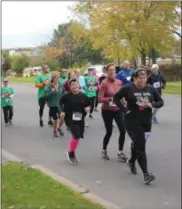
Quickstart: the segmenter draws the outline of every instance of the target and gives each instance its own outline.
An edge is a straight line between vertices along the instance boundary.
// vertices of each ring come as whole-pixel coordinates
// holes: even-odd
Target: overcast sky
[[[71,12],[69,11],[68,7],[73,5],[76,3],[72,1],[52,2],[51,1],[45,2],[37,2],[33,1],[31,2],[27,1],[27,2],[20,1],[12,2],[14,1],[9,2],[3,1],[2,4],[2,42],[3,48],[24,47],[29,47],[39,45],[49,41],[48,39],[51,37],[53,31],[58,24],[68,22],[71,16]]]

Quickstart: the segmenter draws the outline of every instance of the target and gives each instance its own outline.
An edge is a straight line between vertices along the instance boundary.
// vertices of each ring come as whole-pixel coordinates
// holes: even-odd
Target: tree
[[[179,25],[179,21],[174,11],[179,6],[179,2],[144,2],[111,2],[89,3],[79,3],[73,10],[82,20],[85,17],[88,21],[88,36],[92,42],[94,48],[103,49],[103,53],[106,57],[111,58],[115,61],[119,61],[127,58],[132,59],[135,57],[140,56],[142,60],[142,64],[145,65],[146,56],[154,49],[160,53],[163,53],[170,50],[171,42],[174,38],[173,34],[173,30],[176,30]]]
[[[29,67],[29,61],[30,61],[29,57],[25,55],[20,55],[22,56],[12,56],[11,59],[11,63],[12,61],[11,67],[12,71],[16,72],[17,73],[22,73],[23,69],[27,67]]]

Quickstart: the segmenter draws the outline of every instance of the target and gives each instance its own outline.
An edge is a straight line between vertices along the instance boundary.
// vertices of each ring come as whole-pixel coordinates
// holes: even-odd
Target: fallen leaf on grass
[[[10,208],[8,209],[14,209],[16,207],[13,205],[8,207]]]

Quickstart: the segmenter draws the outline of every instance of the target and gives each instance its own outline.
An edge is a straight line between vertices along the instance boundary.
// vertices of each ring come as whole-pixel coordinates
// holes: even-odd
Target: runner
[[[5,126],[9,125],[8,124],[12,125],[13,111],[13,98],[15,94],[14,93],[14,89],[11,87],[9,87],[8,79],[6,78],[4,78],[3,82],[3,86],[1,90],[1,105],[3,110]]]
[[[43,120],[43,114],[46,103],[45,88],[45,86],[49,84],[51,79],[51,75],[49,74],[50,70],[49,66],[48,65],[44,65],[42,66],[43,74],[38,76],[37,77],[35,83],[35,87],[38,88],[38,96],[39,110],[40,126],[41,127],[45,126],[44,125]],[[49,112],[49,118],[48,125],[52,125],[51,115],[50,114],[50,109]]]
[[[157,64],[153,64],[152,67],[152,72],[148,79],[148,84],[152,85],[158,92],[161,96],[162,94],[162,89],[164,89],[166,85],[166,80],[165,80],[163,75],[159,72],[159,66]],[[155,124],[158,124],[158,120],[156,116],[157,113],[159,109],[158,108],[154,108],[153,112],[153,116],[152,119]]]
[[[105,125],[106,131],[106,133],[103,140],[103,149],[101,153],[102,158],[108,160],[110,159],[108,155],[107,154],[107,147],[112,134],[113,122],[114,119],[118,127],[120,133],[119,140],[119,150],[117,156],[119,161],[126,162],[127,159],[124,153],[123,154],[123,150],[125,139],[125,130],[124,126],[123,113],[122,114],[120,110],[113,102],[113,97],[116,93],[121,87],[123,83],[119,80],[115,78],[116,69],[115,68],[114,64],[108,64],[106,68],[107,77],[102,83],[100,87],[99,94],[99,101],[104,104],[102,104],[102,117]]]
[[[66,69],[60,69],[59,72],[60,72],[60,76],[58,80],[60,84],[64,85],[62,84],[65,83],[68,79],[67,75],[66,77],[67,71]]]
[[[75,72],[76,77],[79,83],[79,85],[81,89],[82,92],[85,92],[86,86],[86,85],[85,81],[84,76],[82,76],[79,69],[76,69]]]
[[[148,184],[155,179],[155,176],[151,173],[148,172],[147,164],[146,149],[145,147],[146,143],[145,134],[149,135],[151,131],[152,122],[152,107],[157,108],[163,107],[164,103],[160,95],[152,86],[147,85],[147,77],[146,70],[140,69],[135,72],[135,76],[134,83],[126,86],[119,90],[114,97],[114,101],[117,106],[121,109],[121,111],[125,113],[125,123],[126,129],[129,135],[133,142],[133,144],[130,161],[128,159],[128,165],[130,169],[133,174],[137,174],[137,171],[135,163],[137,160],[142,171],[144,175],[144,182]],[[128,106],[125,106],[120,102],[123,97],[126,101]]]
[[[135,70],[131,68],[131,65],[129,61],[125,61],[124,64],[124,68],[122,69],[121,70],[117,75],[116,78],[122,81],[123,85],[126,85],[130,83],[131,81],[131,76]]]
[[[61,114],[65,114],[65,119],[68,123],[68,127],[69,127],[72,134],[72,137],[70,141],[68,153],[67,154],[69,162],[73,163],[77,162],[77,159],[75,153],[77,147],[79,143],[80,138],[83,138],[84,132],[84,115],[88,110],[88,106],[90,105],[90,101],[89,99],[84,93],[80,92],[79,85],[78,81],[75,79],[73,79],[69,81],[70,92],[64,95],[63,96],[60,101],[60,104],[63,109],[63,113]]]
[[[64,134],[61,128],[64,121],[64,119],[63,114],[60,118],[61,108],[59,102],[62,95],[63,95],[63,91],[62,84],[58,82],[59,76],[57,75],[53,75],[51,80],[51,84],[50,84],[45,87],[45,93],[47,97],[47,103],[50,109],[50,113],[52,118],[53,118],[53,133],[54,137],[58,137],[58,131],[60,135],[63,136]],[[60,120],[57,119],[61,118],[60,119]]]
[[[93,118],[92,114],[94,109],[94,105],[96,96],[97,86],[98,84],[95,77],[93,75],[93,68],[89,68],[88,70],[88,74],[85,78],[86,86],[86,90],[85,92],[86,96],[90,98],[90,102],[91,106],[90,107],[89,118]]]
[[[94,106],[94,111],[97,112],[98,112],[98,109],[97,109],[99,101],[98,100],[99,86],[100,85],[98,85],[96,89],[96,96]],[[96,73],[96,69],[94,67],[93,71],[93,75],[96,79],[97,83],[99,84],[99,78]]]

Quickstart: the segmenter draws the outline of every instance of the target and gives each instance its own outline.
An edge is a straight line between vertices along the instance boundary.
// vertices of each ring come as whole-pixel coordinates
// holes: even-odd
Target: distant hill
[[[51,39],[51,34],[38,34],[34,33],[36,34],[25,34],[7,35],[2,35],[2,49],[17,48],[21,48],[34,47],[49,43]]]

